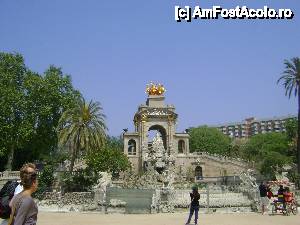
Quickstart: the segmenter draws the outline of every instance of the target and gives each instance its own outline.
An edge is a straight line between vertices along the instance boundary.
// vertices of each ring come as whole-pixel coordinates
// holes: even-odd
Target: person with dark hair
[[[289,187],[285,187],[283,195],[284,195],[284,199],[285,203],[290,202],[293,200],[293,193],[291,192]]]
[[[283,207],[285,211],[287,207],[286,207],[289,202],[290,204],[293,200],[293,193],[291,192],[290,191],[289,187],[285,187],[284,190],[283,194],[284,198]]]
[[[279,202],[285,203],[284,202],[284,190],[283,185],[280,185],[277,193],[278,201]]]
[[[8,225],[36,225],[37,221],[38,208],[36,204],[31,196],[37,189],[38,185],[36,169],[35,165],[31,163],[22,165],[20,172],[21,183],[23,187],[23,191],[17,195],[12,198],[11,205],[12,211]]]
[[[191,202],[190,206],[190,210],[189,217],[186,223],[186,224],[190,224],[192,217],[195,211],[195,225],[197,225],[198,216],[199,208],[199,204],[200,194],[198,193],[198,189],[197,187],[193,187],[192,189],[192,193],[190,193]]]
[[[261,211],[262,215],[264,215],[268,209],[269,201],[268,197],[267,196],[267,188],[264,182],[261,182],[261,184],[259,186],[260,199],[261,207],[262,210]]]

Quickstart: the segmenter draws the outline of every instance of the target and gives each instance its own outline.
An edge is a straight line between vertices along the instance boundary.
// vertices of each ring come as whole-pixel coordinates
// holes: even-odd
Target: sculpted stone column
[[[174,141],[173,136],[175,133],[174,129],[175,127],[175,119],[173,115],[168,115],[168,152],[171,156],[172,155],[175,153],[174,149],[173,145],[174,147]]]

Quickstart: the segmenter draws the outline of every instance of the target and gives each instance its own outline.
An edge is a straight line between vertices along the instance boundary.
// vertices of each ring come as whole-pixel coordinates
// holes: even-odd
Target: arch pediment
[[[137,120],[143,120],[143,118],[164,118],[176,120],[178,115],[174,112],[171,110],[167,108],[149,108],[141,110],[140,111],[136,113],[134,119]]]

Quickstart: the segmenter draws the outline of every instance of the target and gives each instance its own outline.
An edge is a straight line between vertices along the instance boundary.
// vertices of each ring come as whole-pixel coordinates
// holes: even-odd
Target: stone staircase
[[[190,155],[200,157],[204,159],[208,159],[216,161],[216,162],[230,164],[241,167],[242,168],[249,168],[249,162],[246,162],[245,160],[238,158],[234,158],[226,156],[223,156],[218,154],[214,154],[206,152],[194,151],[196,152],[190,153]]]

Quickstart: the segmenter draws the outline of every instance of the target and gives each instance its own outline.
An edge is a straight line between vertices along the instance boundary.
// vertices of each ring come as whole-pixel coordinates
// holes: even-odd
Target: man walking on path
[[[263,215],[267,212],[269,200],[267,196],[267,188],[264,182],[261,182],[260,186],[259,184],[260,200],[260,201],[262,209],[262,215]]]

